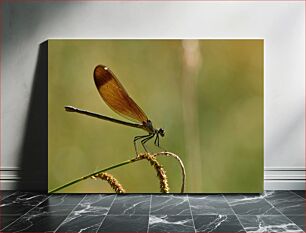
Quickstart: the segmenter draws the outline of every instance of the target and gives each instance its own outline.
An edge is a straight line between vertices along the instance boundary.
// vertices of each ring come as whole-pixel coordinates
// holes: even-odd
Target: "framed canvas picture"
[[[48,190],[66,193],[106,193],[115,192],[138,193],[179,192],[194,193],[257,193],[263,191],[263,105],[264,41],[256,39],[200,40],[66,40],[48,40]]]

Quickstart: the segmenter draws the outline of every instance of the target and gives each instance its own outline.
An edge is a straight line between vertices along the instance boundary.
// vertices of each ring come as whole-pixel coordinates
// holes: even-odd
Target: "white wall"
[[[14,188],[19,175],[21,161],[23,149],[26,125],[30,99],[40,43],[51,38],[201,38],[265,38],[265,168],[266,188],[293,189],[304,189],[305,158],[304,156],[305,106],[305,38],[304,3],[286,1],[257,3],[253,1],[238,2],[184,2],[180,1],[176,2],[142,2],[98,1],[86,2],[74,1],[20,3],[14,1],[7,3],[2,3],[3,21],[1,55],[1,174],[1,188]],[[38,170],[36,178],[40,179]],[[33,147],[37,146],[34,141]]]

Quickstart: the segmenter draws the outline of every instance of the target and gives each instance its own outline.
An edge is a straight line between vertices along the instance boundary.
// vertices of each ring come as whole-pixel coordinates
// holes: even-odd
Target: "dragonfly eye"
[[[158,134],[162,136],[163,138],[165,134],[165,130],[161,128],[158,130]]]

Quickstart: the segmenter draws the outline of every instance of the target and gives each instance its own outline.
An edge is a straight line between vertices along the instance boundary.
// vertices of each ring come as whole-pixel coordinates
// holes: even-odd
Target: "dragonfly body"
[[[142,129],[148,132],[148,135],[136,136],[134,139],[134,145],[136,153],[136,157],[138,154],[136,143],[139,139],[143,147],[146,151],[145,143],[154,137],[155,137],[154,144],[159,147],[159,136],[163,137],[165,133],[164,129],[160,128],[154,128],[152,123],[143,111],[134,101],[128,94],[122,85],[116,77],[109,68],[103,65],[97,65],[94,71],[94,78],[95,84],[98,90],[100,95],[105,102],[113,111],[126,118],[136,123],[127,122],[110,117],[75,108],[70,106],[65,107],[66,111],[72,112],[76,112],[101,119],[120,124],[136,128]]]
[[[144,128],[149,134],[150,135],[139,136],[135,137],[134,140],[134,145],[136,152],[137,153],[136,141],[142,139],[141,142],[143,146],[143,147],[147,152],[145,145],[145,143],[155,136],[156,136],[154,143],[156,146],[160,147],[159,142],[159,135],[163,137],[165,134],[164,128],[163,130],[162,128],[156,129],[154,128],[151,121],[149,120],[142,124]]]

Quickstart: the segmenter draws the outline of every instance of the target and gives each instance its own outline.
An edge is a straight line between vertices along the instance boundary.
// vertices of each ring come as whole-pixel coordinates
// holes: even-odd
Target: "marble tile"
[[[225,199],[222,195],[188,195],[191,210],[193,215],[220,215],[218,214],[225,215],[234,215],[234,213]]]
[[[126,216],[118,215],[107,215],[103,221],[101,226],[98,230],[98,232],[147,232],[148,226],[148,222],[149,216],[147,215],[124,215]]]
[[[292,223],[289,219],[282,215],[259,215],[255,216],[249,215],[247,216],[238,216],[239,219],[244,228],[247,232],[299,232],[303,232],[296,224]]]
[[[239,222],[239,221],[235,215],[195,215],[193,216],[196,232],[245,232],[244,228],[243,228]]]
[[[264,199],[264,198],[266,194],[264,193],[260,193],[262,194],[223,194],[224,198],[225,196],[226,201],[230,203],[230,202],[235,201],[238,199],[252,200],[255,200]]]
[[[61,194],[48,195],[28,192],[20,192],[12,193],[0,202],[2,231],[7,232],[93,232],[148,232],[195,232],[241,232],[246,231],[261,232],[301,232],[304,225],[304,200],[300,191],[267,191],[260,195],[223,195],[177,195],[151,195],[130,195],[107,195],[93,194],[83,195],[71,194],[67,195]]]
[[[116,194],[87,194],[85,198],[79,203],[82,204],[87,205],[100,206],[110,206],[115,198],[116,196]]]
[[[188,196],[186,195],[152,195],[151,208],[150,213],[153,215],[172,215],[170,216],[179,215],[184,215],[186,216],[191,215],[189,204]]]
[[[50,205],[54,206],[67,205],[75,205],[79,203],[85,198],[86,194],[52,194],[54,195],[50,196],[48,200],[49,204]]]
[[[0,220],[0,229],[2,232],[2,228],[3,229],[12,223],[16,220],[22,216],[14,215],[5,216],[7,215],[1,215]]]
[[[56,232],[97,232],[101,224],[105,217],[105,215],[94,215],[96,216],[86,214],[82,213],[84,214],[70,214],[63,222],[60,226],[60,227],[56,229]]]
[[[293,192],[299,196],[305,199],[305,190],[295,190],[290,192]]]
[[[178,215],[174,216],[164,215],[150,215],[149,220],[149,232],[195,232],[193,221],[191,216],[190,215],[186,216]]]
[[[86,195],[56,195],[48,197],[48,199],[40,203],[40,204],[33,208],[14,223],[5,228],[6,231],[28,231],[26,232],[35,231],[53,231],[60,225],[76,206],[84,197]]]
[[[12,224],[3,229],[4,232],[51,232],[55,230],[61,223],[66,217],[67,216],[60,216],[40,215],[24,215],[15,222]]]
[[[0,200],[2,200],[10,196],[16,192],[14,191],[0,190]]]
[[[286,217],[287,217],[294,223],[303,230],[305,230],[305,222],[306,220],[305,215],[286,215]]]
[[[24,214],[30,210],[34,207],[48,198],[48,195],[36,193],[28,192],[17,192],[1,201],[0,207],[1,209],[1,214],[4,215],[16,215],[20,216]]]
[[[141,215],[149,215],[150,201],[150,195],[117,195],[108,213],[110,215],[136,215],[134,214]]]
[[[264,195],[225,195],[225,197],[231,207],[237,215],[278,215],[280,214],[278,210],[265,200]]]
[[[301,197],[295,194],[290,191],[276,191],[278,192],[272,191],[267,191],[265,195],[265,199],[275,207],[281,212],[286,215],[304,215],[305,213],[305,208],[304,204],[305,202],[304,198]]]
[[[112,195],[94,194],[89,194],[80,202],[74,211],[77,214],[81,214],[96,215],[100,216],[101,215],[106,215],[109,211],[112,204],[116,196],[117,195]]]
[[[87,194],[73,210],[56,231],[59,232],[96,232],[100,226],[105,217],[109,210],[111,205],[115,199],[116,195],[91,194]]]
[[[72,197],[70,200],[70,195],[55,195],[50,197],[46,200],[31,210],[28,214],[37,215],[52,215],[56,216],[57,215],[62,216],[66,216],[70,214],[71,212],[79,203],[85,196],[86,195],[77,195],[79,196],[72,195]]]

